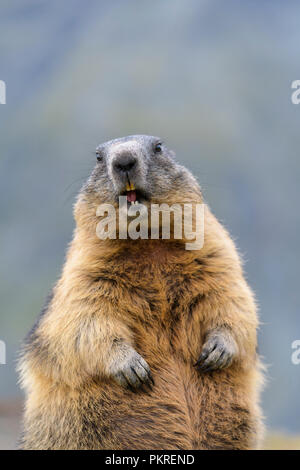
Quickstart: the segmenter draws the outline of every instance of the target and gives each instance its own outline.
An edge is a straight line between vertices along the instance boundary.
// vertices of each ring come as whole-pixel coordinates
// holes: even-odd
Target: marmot
[[[244,278],[238,253],[229,235],[207,208],[205,215],[204,246],[198,250],[186,250],[184,240],[167,239],[99,239],[95,231],[98,223],[97,208],[101,203],[113,204],[118,209],[118,196],[127,194],[128,203],[138,201],[148,206],[152,203],[203,203],[201,188],[191,173],[176,162],[174,154],[157,137],[134,135],[110,141],[98,147],[96,166],[80,193],[75,206],[76,228],[61,277],[40,317],[24,344],[19,367],[22,385],[27,394],[23,430],[19,446],[24,449],[149,449],[156,450],[193,449],[251,449],[259,447],[263,428],[259,402],[260,385],[262,381],[261,367],[257,352],[257,317],[254,297]]]

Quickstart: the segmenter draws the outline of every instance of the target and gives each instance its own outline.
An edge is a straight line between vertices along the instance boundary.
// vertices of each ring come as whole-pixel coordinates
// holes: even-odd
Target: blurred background
[[[300,337],[300,311],[299,290],[300,258],[299,247],[300,107],[291,103],[291,82],[299,78],[300,6],[298,1],[234,0],[151,0],[82,1],[2,0],[0,8],[0,79],[7,83],[7,105],[0,105],[0,337],[7,344],[7,365],[0,365],[0,448],[14,448],[18,431],[22,397],[15,371],[16,359],[20,343],[34,322],[50,289],[58,278],[74,225],[72,211],[75,196],[95,162],[94,150],[97,144],[112,138],[134,133],[159,134],[177,153],[177,158],[197,175],[212,210],[230,231],[244,257],[247,277],[258,298],[261,322],[259,349],[268,367],[263,403],[268,433],[266,448],[300,448],[300,367],[291,363],[292,342]]]

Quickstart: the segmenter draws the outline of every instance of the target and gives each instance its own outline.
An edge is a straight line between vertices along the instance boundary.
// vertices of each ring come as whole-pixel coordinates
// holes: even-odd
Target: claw
[[[226,368],[230,366],[234,358],[237,351],[237,347],[234,339],[228,333],[224,334],[220,333],[209,337],[203,347],[203,349],[198,360],[194,365],[198,370],[205,373],[214,371],[218,369],[222,369]]]
[[[132,391],[137,391],[138,389],[142,389],[144,385],[148,386],[151,391],[154,383],[149,367],[146,361],[135,350],[131,350],[130,354],[126,362],[125,361],[118,371],[114,376],[115,380],[122,386]]]

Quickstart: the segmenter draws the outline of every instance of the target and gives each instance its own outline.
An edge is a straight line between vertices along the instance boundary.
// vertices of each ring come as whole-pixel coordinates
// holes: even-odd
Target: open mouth
[[[127,197],[127,201],[128,205],[130,205],[139,204],[149,200],[149,198],[148,194],[144,191],[140,189],[136,189],[136,188],[133,183],[129,182],[126,185],[126,190],[120,194]]]
[[[126,186],[126,190],[127,202],[132,205],[134,204],[138,204],[139,202],[137,198],[137,192],[133,183],[127,183]]]

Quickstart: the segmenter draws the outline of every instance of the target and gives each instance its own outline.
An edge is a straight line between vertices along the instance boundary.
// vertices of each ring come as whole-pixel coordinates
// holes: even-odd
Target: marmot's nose
[[[137,160],[132,154],[128,153],[123,153],[115,158],[113,162],[113,167],[116,172],[121,173],[125,173],[129,172],[136,166]]]

